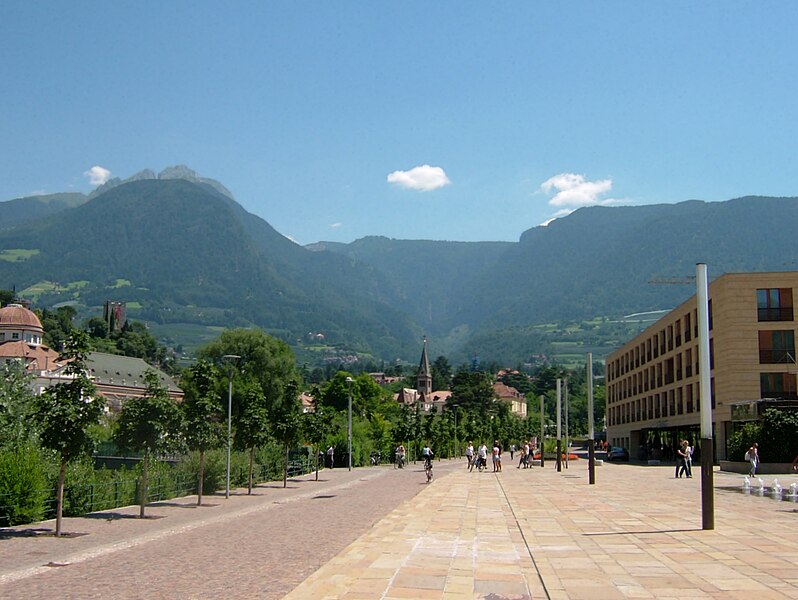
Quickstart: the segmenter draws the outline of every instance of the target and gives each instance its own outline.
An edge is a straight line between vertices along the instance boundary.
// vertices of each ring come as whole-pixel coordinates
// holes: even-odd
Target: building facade
[[[774,272],[770,273],[731,273],[720,276],[709,285],[710,367],[712,419],[715,458],[727,459],[727,441],[734,429],[739,407],[756,404],[768,399],[796,401],[796,359],[795,342],[796,324],[793,302],[798,286],[798,272]],[[697,302],[693,296],[606,358],[606,415],[607,439],[610,444],[627,448],[640,459],[671,459],[677,440],[688,439],[694,442],[700,440],[700,407]]]

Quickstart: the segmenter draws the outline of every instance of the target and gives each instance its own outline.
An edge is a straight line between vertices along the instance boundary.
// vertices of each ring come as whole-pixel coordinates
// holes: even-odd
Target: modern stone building
[[[797,328],[792,301],[798,288],[798,272],[772,272],[768,273],[731,273],[720,276],[709,285],[711,399],[715,458],[727,459],[727,441],[738,421],[756,418],[757,407],[769,402],[794,403],[797,399],[795,333]],[[606,411],[607,439],[610,444],[628,448],[631,455],[644,459],[671,458],[675,442],[681,439],[700,440],[699,354],[698,345],[697,301],[694,295],[609,356],[606,363]]]

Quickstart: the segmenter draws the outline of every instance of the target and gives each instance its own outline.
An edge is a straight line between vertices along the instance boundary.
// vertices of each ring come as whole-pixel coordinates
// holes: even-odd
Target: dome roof
[[[43,328],[39,319],[33,312],[18,304],[11,304],[0,309],[0,328],[4,329],[15,328],[35,329],[41,332]]]

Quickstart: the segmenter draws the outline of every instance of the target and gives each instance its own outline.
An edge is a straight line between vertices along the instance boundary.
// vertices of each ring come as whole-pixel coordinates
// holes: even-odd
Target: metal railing
[[[138,504],[140,500],[140,479],[136,475],[105,482],[96,482],[85,484],[65,484],[64,490],[63,511],[64,516],[78,516]],[[146,503],[163,501],[168,499],[196,494],[198,483],[195,477],[165,476],[156,473],[149,478]],[[283,462],[274,464],[256,464],[253,468],[253,484],[282,479]],[[0,528],[12,525],[11,519],[20,494],[0,494]],[[33,490],[28,493],[29,497],[45,498],[43,520],[54,518],[56,514],[56,489]],[[288,477],[296,477],[315,471],[316,465],[313,457],[291,459],[288,464]],[[241,467],[237,482],[247,482],[248,469]]]

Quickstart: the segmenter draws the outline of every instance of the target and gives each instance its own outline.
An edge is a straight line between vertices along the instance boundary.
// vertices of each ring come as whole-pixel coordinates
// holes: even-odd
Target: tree
[[[452,368],[445,356],[438,356],[431,365],[432,383],[433,390],[447,390],[451,387],[452,373]]]
[[[0,429],[0,446],[10,445],[19,446],[32,437],[33,433],[30,419],[35,399],[30,383],[33,376],[26,369],[23,360],[15,360],[0,366]]]
[[[200,361],[186,371],[182,383],[185,394],[182,406],[185,429],[185,439],[188,450],[199,452],[198,497],[197,504],[201,506],[203,493],[204,479],[205,452],[219,446],[222,439],[221,417],[218,403],[219,396],[216,390],[218,372],[212,364],[206,361]]]
[[[16,298],[16,294],[15,291],[11,290],[0,289],[0,307],[3,307],[14,302]]]
[[[234,442],[237,449],[248,451],[249,455],[248,480],[248,495],[252,493],[253,482],[254,455],[256,448],[265,444],[268,440],[268,427],[269,413],[265,396],[258,385],[250,385],[241,396],[242,400],[235,420],[235,433]]]
[[[156,372],[148,368],[144,375],[147,386],[145,396],[127,399],[124,403],[118,419],[115,440],[121,451],[143,452],[140,492],[140,518],[144,518],[148,487],[148,470],[150,459],[159,455],[177,450],[181,447],[180,433],[182,429],[182,415],[177,403],[169,397],[168,390],[161,382]]]
[[[45,343],[50,347],[60,351],[64,346],[67,339],[74,329],[73,321],[77,313],[74,307],[68,305],[60,307],[54,311],[47,309],[43,309],[38,316],[45,332],[44,339]]]
[[[316,465],[316,481],[318,481],[319,471],[319,453],[322,448],[322,444],[327,438],[332,430],[331,413],[326,410],[315,401],[320,395],[319,387],[315,387],[311,395],[314,397],[314,410],[303,414],[301,418],[302,422],[302,428],[305,439],[310,445],[314,454]]]
[[[452,394],[447,402],[449,404],[457,404],[464,411],[477,413],[486,416],[494,401],[494,392],[489,378],[485,373],[466,370],[461,368],[455,375],[452,382]]]
[[[59,455],[60,463],[57,487],[56,522],[56,537],[61,535],[64,481],[67,465],[78,457],[90,453],[93,448],[90,426],[98,422],[103,411],[104,403],[102,399],[94,396],[95,389],[87,374],[86,362],[89,351],[89,338],[84,332],[72,330],[66,340],[61,356],[66,362],[63,375],[69,380],[50,387],[36,398],[35,409],[32,415],[37,422],[42,446],[54,451]]]
[[[285,457],[283,473],[283,486],[287,487],[287,480],[290,446],[300,441],[301,434],[300,421],[301,407],[299,401],[298,387],[296,382],[291,382],[287,387],[284,395],[280,402],[273,403],[270,413],[270,424],[272,435],[283,448]]]

